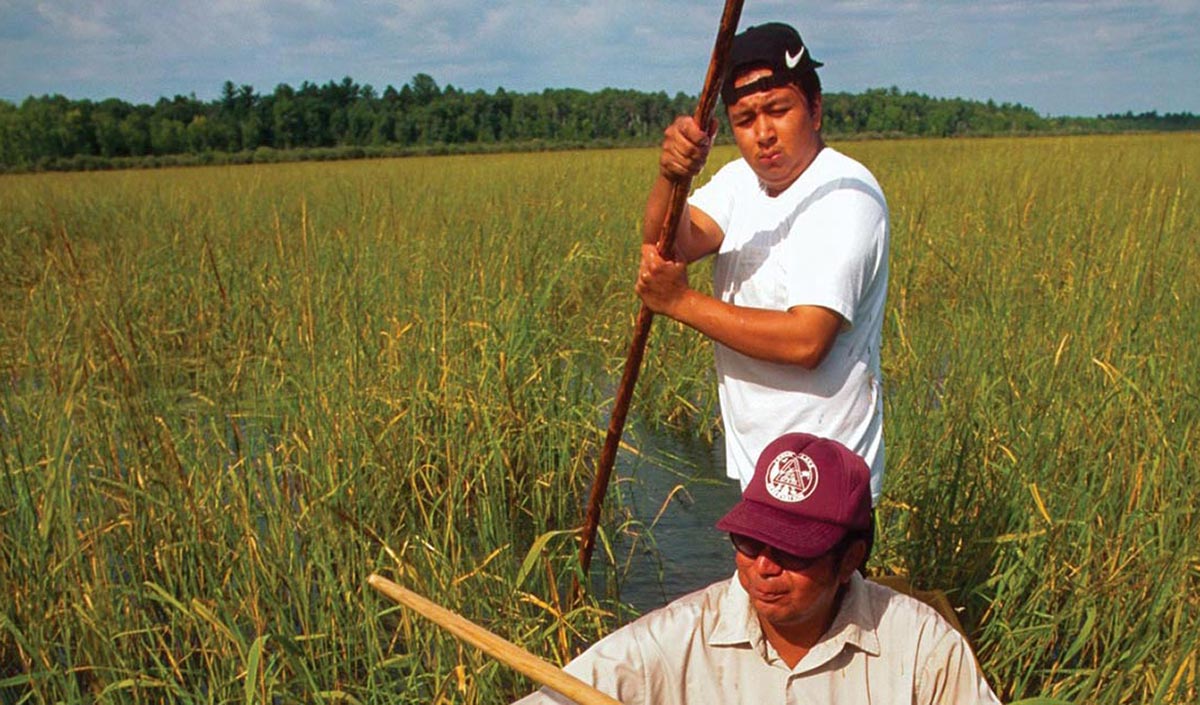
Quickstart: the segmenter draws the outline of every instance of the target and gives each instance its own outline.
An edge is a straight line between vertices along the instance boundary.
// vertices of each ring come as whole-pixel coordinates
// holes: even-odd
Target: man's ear
[[[839,584],[844,584],[848,583],[852,575],[857,572],[866,560],[867,552],[867,545],[865,539],[855,539],[847,548],[843,555],[840,563],[838,567],[838,576]]]
[[[819,132],[821,129],[823,121],[823,101],[821,93],[817,93],[813,98],[809,105],[811,118],[815,130]]]

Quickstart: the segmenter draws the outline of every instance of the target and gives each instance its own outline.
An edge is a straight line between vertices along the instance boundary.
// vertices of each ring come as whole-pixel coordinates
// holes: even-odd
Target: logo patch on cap
[[[784,55],[786,64],[789,69],[794,69],[799,63],[805,52],[806,47],[802,46],[794,57],[785,49]]]
[[[770,495],[781,502],[794,503],[802,501],[809,497],[817,487],[819,478],[816,464],[807,454],[785,451],[775,457],[767,469],[764,480],[766,489]]]

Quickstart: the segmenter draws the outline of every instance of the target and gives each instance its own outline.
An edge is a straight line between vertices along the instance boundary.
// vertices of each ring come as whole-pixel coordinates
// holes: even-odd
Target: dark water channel
[[[671,600],[733,574],[733,550],[726,535],[713,527],[715,523],[740,497],[738,482],[724,477],[724,450],[719,439],[715,445],[688,436],[649,431],[640,426],[626,433],[626,442],[640,451],[636,454],[624,451],[618,455],[608,501],[620,501],[619,511],[627,518],[626,531],[617,531],[612,544],[620,575],[620,599],[643,612],[662,606]]]

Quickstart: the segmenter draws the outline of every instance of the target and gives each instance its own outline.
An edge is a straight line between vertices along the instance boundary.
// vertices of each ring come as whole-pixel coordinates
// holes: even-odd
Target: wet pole
[[[654,314],[643,303],[637,317],[634,332],[621,381],[616,395],[604,446],[598,462],[589,497],[582,533],[579,561],[584,577],[589,571],[602,506],[620,442],[632,395],[639,373]],[[743,0],[726,0],[706,77],[694,115],[695,122],[706,130],[711,121],[726,69],[729,51],[740,17]],[[656,246],[659,253],[665,258],[672,258],[676,230],[691,187],[691,178],[684,178],[673,184],[667,211],[660,228]]]

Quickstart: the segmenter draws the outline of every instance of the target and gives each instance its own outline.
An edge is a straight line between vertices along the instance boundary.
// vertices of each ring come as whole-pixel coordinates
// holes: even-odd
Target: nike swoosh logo
[[[802,47],[798,53],[793,57],[790,53],[785,50],[785,61],[788,68],[793,69],[796,67],[803,56],[806,48]]]

